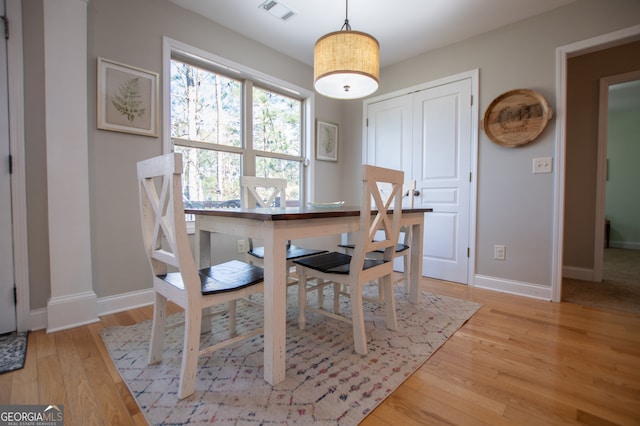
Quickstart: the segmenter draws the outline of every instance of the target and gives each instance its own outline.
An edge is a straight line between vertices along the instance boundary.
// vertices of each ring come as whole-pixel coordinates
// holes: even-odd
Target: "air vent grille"
[[[258,7],[261,8],[272,16],[280,20],[286,22],[297,14],[287,6],[280,2],[275,0],[266,0]]]

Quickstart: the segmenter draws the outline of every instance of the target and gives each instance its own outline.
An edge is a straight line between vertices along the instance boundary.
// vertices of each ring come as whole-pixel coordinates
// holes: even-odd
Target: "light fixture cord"
[[[345,0],[346,6],[345,17],[345,21],[342,27],[341,26],[341,30],[344,30],[351,31],[351,27],[349,23],[348,16],[348,0]]]

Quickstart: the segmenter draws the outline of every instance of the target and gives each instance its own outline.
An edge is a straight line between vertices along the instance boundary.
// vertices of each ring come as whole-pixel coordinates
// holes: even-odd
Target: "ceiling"
[[[380,66],[384,67],[434,49],[448,45],[551,10],[576,0],[350,0],[348,6],[348,17],[352,30],[366,32],[375,37],[380,43]],[[272,10],[280,11],[284,6],[296,14],[285,21],[266,12],[262,6],[265,0],[169,0],[175,4],[204,16],[221,25],[309,65],[313,66],[313,48],[317,39],[327,33],[340,30],[345,20],[345,0],[275,0],[280,4]]]

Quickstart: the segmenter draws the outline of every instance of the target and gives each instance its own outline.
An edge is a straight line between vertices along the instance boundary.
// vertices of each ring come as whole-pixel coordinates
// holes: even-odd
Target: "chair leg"
[[[183,399],[193,394],[195,388],[195,384],[200,348],[200,332],[202,309],[187,309],[185,312],[185,324],[183,350],[182,361],[179,385],[179,399]]]
[[[385,305],[386,323],[388,329],[393,330],[397,330],[397,320],[395,308],[395,300],[393,292],[394,288],[393,280],[391,275],[387,275],[382,278],[382,285],[384,294],[386,301]]]
[[[362,355],[366,355],[368,352],[365,329],[363,308],[362,291],[362,285],[358,283],[350,285],[350,294],[352,313],[352,321],[355,352]]]
[[[378,303],[380,307],[384,306],[385,302],[385,294],[383,290],[383,285],[381,280],[379,278],[377,283],[378,291]]]
[[[298,326],[300,330],[304,330],[306,321],[305,314],[305,310],[307,303],[307,277],[305,272],[302,267],[296,266],[296,273],[298,280],[298,307],[299,309]]]
[[[202,334],[211,332],[212,326],[211,316],[210,316],[212,309],[210,306],[209,308],[207,308],[203,309],[201,323],[201,332]]]
[[[403,274],[404,288],[405,295],[409,293],[410,268],[411,267],[410,262],[410,254],[406,254],[403,256],[404,260],[404,270]]]
[[[148,363],[153,364],[160,362],[163,356],[163,351],[167,306],[167,299],[159,293],[155,292],[155,296],[153,318],[152,328],[151,332],[150,345]]]
[[[235,299],[228,302],[229,327],[229,334],[231,338],[237,334],[236,330],[237,324],[236,314],[237,300],[236,301]]]
[[[344,291],[343,286],[344,284],[336,282],[334,282],[333,285],[334,298],[333,301],[333,313],[338,314],[339,314],[340,310],[340,293]]]
[[[324,284],[324,280],[317,278],[316,281],[316,285],[318,293],[318,306],[319,308],[323,308],[324,304],[324,290],[325,286]]]

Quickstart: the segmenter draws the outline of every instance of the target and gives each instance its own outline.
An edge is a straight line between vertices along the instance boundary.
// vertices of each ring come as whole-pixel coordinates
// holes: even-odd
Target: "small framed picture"
[[[158,137],[158,74],[112,61],[102,58],[98,58],[97,99],[97,125],[98,129],[129,133],[154,137]]]
[[[338,162],[338,125],[331,123],[321,121],[317,121],[316,142],[316,159],[320,160]]]

